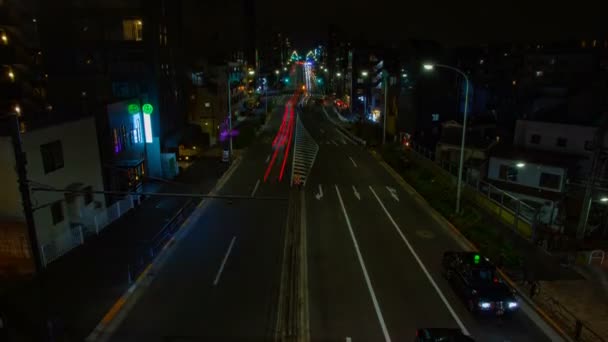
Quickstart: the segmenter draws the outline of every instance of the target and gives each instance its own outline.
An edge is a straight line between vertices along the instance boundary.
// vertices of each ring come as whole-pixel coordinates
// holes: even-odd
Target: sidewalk
[[[129,276],[129,264],[140,258],[146,249],[146,241],[155,236],[178,210],[191,200],[184,197],[161,197],[153,196],[106,228],[97,236],[49,265],[45,272],[45,296],[41,297],[41,292],[32,281],[22,281],[9,288],[4,287],[0,301],[0,309],[8,311],[8,321],[17,341],[39,341],[40,337],[32,334],[40,330],[43,307],[40,303],[42,298],[47,298],[47,307],[57,326],[58,341],[82,341],[94,328],[114,303],[129,287],[129,277],[136,278],[133,271]],[[193,192],[208,193],[228,167],[217,158],[206,158],[199,160],[170,183],[160,186],[159,192],[174,192],[178,193]]]
[[[409,168],[403,169],[403,165],[395,165],[400,159],[385,155],[385,161],[395,170],[426,199],[428,203],[444,216],[486,255],[496,261],[504,259],[503,270],[522,291],[525,296],[530,296],[530,287],[525,281],[538,281],[541,291],[533,297],[534,302],[547,315],[569,334],[574,335],[577,319],[583,323],[583,340],[600,341],[600,339],[590,338],[592,333],[588,328],[601,335],[604,339],[608,339],[608,296],[598,281],[588,275],[584,276],[573,268],[561,266],[561,257],[552,255],[527,241],[496,217],[488,212],[476,207],[474,203],[465,200],[463,207],[463,214],[454,216],[452,199],[453,187],[449,188],[428,170],[422,168],[412,161],[408,164]],[[500,258],[501,253],[506,258]]]

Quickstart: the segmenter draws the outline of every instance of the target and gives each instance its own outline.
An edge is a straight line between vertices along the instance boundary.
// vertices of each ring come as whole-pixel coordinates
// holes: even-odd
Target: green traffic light
[[[480,260],[480,257],[477,253],[474,257],[474,262],[475,264],[479,264]]]

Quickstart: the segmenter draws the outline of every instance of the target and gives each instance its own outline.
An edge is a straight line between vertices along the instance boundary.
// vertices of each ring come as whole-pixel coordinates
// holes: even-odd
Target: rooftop
[[[511,145],[507,143],[501,143],[492,148],[491,157],[501,158],[543,165],[561,167],[567,169],[571,169],[575,168],[580,160],[585,159],[583,156],[548,151],[525,148]]]

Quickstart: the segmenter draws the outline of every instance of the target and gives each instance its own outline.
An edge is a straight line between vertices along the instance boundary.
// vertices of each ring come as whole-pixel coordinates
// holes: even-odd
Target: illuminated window
[[[129,41],[143,41],[143,24],[141,19],[124,19],[123,22],[123,39]]]
[[[581,42],[581,46],[582,48],[586,48],[587,44],[585,40],[582,40]]]

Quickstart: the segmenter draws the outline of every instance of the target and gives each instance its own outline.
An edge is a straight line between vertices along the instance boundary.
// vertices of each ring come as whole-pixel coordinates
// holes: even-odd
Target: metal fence
[[[536,221],[538,213],[537,209],[529,205],[522,200],[506,192],[487,182],[482,180],[478,170],[465,165],[463,169],[463,183],[467,185],[470,189],[474,190],[498,205],[502,208],[512,213],[518,220],[522,220],[531,225]],[[436,161],[434,152],[418,144],[412,143],[411,150],[420,156],[433,162],[456,178],[458,174],[459,163],[444,160]],[[529,237],[524,236],[524,238],[529,239]]]
[[[139,200],[137,196],[128,196],[116,202],[109,207],[93,216],[89,216],[85,221],[71,226],[69,230],[63,232],[55,236],[41,246],[42,261],[45,266],[67,253],[71,250],[80,245],[85,243],[86,239],[90,237],[98,234],[105,228],[134,207]]]
[[[126,274],[130,284],[162,250],[181,227],[185,221],[194,211],[200,201],[192,199],[186,202],[168,222],[163,227],[154,237],[149,240],[140,242],[126,266]]]
[[[540,283],[527,282],[522,279],[517,283],[529,293],[532,300],[555,321],[557,322],[567,335],[577,341],[594,342],[604,342],[607,340],[593,330],[589,325],[581,320],[556,299],[543,292]],[[535,286],[534,290],[531,286]]]

